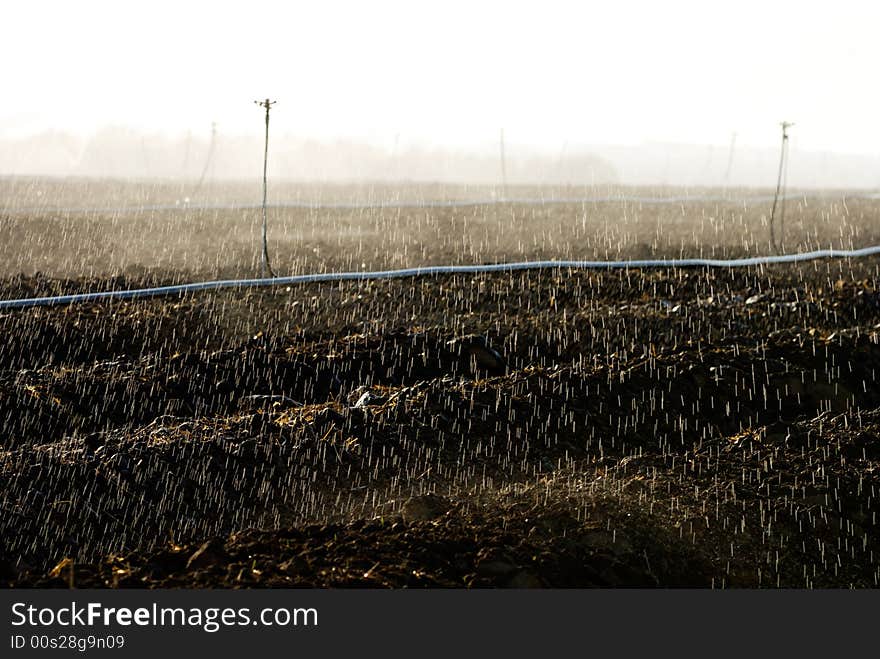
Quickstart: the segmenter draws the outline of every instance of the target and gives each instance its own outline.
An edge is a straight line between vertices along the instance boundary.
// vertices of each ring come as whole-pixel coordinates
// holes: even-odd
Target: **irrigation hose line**
[[[97,292],[10,300],[0,300],[0,310],[5,309],[63,305],[104,300],[116,300],[142,298],[225,288],[246,288],[323,282],[379,280],[453,274],[473,274],[548,269],[562,270],[597,269],[681,268],[694,267],[733,268],[808,261],[825,258],[855,258],[880,254],[880,244],[853,250],[828,249],[802,253],[732,259],[705,259],[701,258],[605,261],[538,261],[494,264],[429,266],[394,270],[363,272],[331,272],[272,278],[225,280],[212,281],[139,289]]]
[[[319,210],[371,210],[421,208],[461,208],[510,204],[536,206],[616,203],[656,205],[699,203],[750,204],[768,203],[774,200],[774,195],[758,195],[747,197],[716,196],[678,196],[664,197],[642,196],[614,196],[567,198],[494,198],[451,200],[416,200],[348,202],[294,201],[267,204],[267,209],[277,210],[294,209]],[[38,206],[18,207],[12,206],[0,207],[0,213],[10,214],[53,213],[65,214],[108,213],[119,215],[166,211],[202,211],[235,210],[241,211],[262,209],[262,204],[240,203],[190,204],[184,203],[110,207],[64,207]],[[780,195],[779,199],[823,199],[844,201],[853,199],[880,200],[880,192],[866,191],[833,196],[821,193],[803,192]]]

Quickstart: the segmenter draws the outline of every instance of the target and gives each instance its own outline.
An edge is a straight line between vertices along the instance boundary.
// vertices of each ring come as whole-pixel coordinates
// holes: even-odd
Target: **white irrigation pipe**
[[[514,204],[535,206],[550,205],[613,203],[656,205],[694,203],[758,204],[773,201],[774,195],[759,195],[742,197],[712,196],[683,196],[608,196],[569,198],[492,198],[457,200],[413,200],[365,202],[290,201],[266,205],[270,209],[359,210],[364,209],[448,208]],[[14,214],[37,213],[110,213],[115,214],[166,211],[254,210],[262,208],[262,204],[240,203],[191,205],[187,203],[108,207],[61,207],[41,206],[20,207],[8,206],[0,209],[0,213]],[[880,199],[880,192],[856,192],[837,195],[819,192],[799,192],[781,196],[788,200],[817,198],[838,199],[858,199],[875,200]]]
[[[334,272],[259,279],[220,280],[140,289],[98,292],[0,301],[0,309],[61,305],[104,300],[132,299],[225,288],[245,288],[323,282],[377,280],[451,274],[471,274],[546,269],[606,269],[708,267],[732,268],[807,261],[825,258],[855,258],[880,254],[880,244],[853,250],[828,249],[802,253],[734,259],[706,259],[702,258],[602,261],[540,261],[492,264],[427,266],[395,270],[364,272]]]

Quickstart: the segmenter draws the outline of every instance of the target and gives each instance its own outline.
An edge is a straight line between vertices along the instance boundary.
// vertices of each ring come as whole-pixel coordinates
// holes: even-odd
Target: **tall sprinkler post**
[[[726,169],[724,179],[724,187],[727,188],[730,184],[730,180],[734,158],[735,149],[737,137],[737,133],[732,131],[728,152],[728,156]]]
[[[795,124],[783,121],[780,125],[782,130],[782,136],[777,185],[770,217],[770,233],[772,249],[776,252],[781,252],[784,248],[784,223],[785,201],[785,186],[783,184],[783,174],[787,169],[788,140],[789,138],[787,130]],[[780,208],[780,236],[779,245],[777,246],[774,227],[774,223],[777,206],[780,200],[780,192],[782,192],[782,196]]]
[[[187,131],[185,143],[185,149],[183,167],[183,175],[186,176],[188,171],[189,162],[191,145],[192,138],[191,131]]]
[[[213,158],[216,146],[217,136],[217,126],[216,122],[212,122],[211,127],[211,134],[208,152],[205,161],[201,174],[194,191],[193,192],[193,196],[199,193],[210,169],[213,163]]]
[[[267,98],[263,101],[254,101],[255,104],[259,105],[265,109],[265,133],[264,156],[263,179],[262,222],[262,243],[261,274],[263,278],[276,276],[271,267],[269,260],[267,244],[267,177],[268,143],[270,112],[271,106],[277,103]]]
[[[504,130],[503,127],[500,131],[499,149],[500,153],[501,185],[502,183],[501,197],[503,200],[507,198],[507,179],[506,164],[505,147]]]

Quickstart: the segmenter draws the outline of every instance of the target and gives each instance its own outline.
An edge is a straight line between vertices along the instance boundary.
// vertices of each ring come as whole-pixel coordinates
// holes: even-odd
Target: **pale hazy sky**
[[[877,82],[880,59],[880,2],[823,2],[628,0],[597,2],[457,2],[313,1],[308,2],[64,1],[4,1],[0,42],[3,87],[0,99],[0,136],[26,135],[51,129],[87,135],[107,124],[121,124],[150,132],[207,134],[213,120],[226,133],[257,134],[262,130],[260,112],[251,101],[268,95],[279,101],[273,113],[273,130],[297,136],[352,137],[387,145],[399,133],[401,141],[456,147],[491,142],[503,125],[510,141],[557,150],[562,143],[637,143],[647,140],[726,144],[735,130],[741,145],[776,146],[781,119],[797,122],[792,134],[798,148],[870,154],[880,153],[880,86]]]

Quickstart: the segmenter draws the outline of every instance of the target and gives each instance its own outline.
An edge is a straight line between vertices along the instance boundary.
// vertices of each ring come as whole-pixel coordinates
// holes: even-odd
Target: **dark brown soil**
[[[8,585],[143,586],[557,586],[876,587],[880,582],[878,504],[880,489],[880,296],[875,259],[744,270],[553,271],[205,293],[189,297],[10,311],[0,314],[0,577]],[[21,276],[1,283],[2,297],[144,284],[143,280],[50,280]]]

